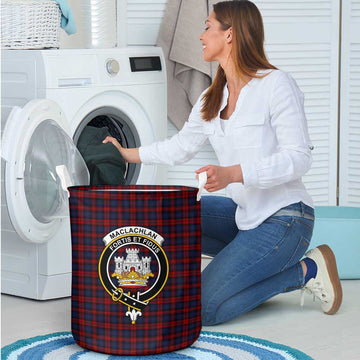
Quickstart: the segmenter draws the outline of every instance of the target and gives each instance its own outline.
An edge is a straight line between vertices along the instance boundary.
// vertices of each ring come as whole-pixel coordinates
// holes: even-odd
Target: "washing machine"
[[[1,211],[2,217],[1,234],[2,238],[1,261],[2,293],[42,300],[71,296],[71,241],[69,213],[66,197],[67,185],[88,183],[89,177],[85,163],[75,147],[86,126],[107,127],[111,135],[116,137],[124,147],[138,147],[166,137],[167,133],[166,75],[163,54],[161,48],[148,46],[107,49],[12,50],[2,50],[2,128]],[[124,178],[125,184],[162,184],[166,182],[166,168],[139,164],[127,164]]]

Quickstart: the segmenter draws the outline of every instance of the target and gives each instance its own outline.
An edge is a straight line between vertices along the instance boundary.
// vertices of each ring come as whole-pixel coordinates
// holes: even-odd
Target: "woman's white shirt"
[[[227,85],[224,87],[222,103],[219,113],[216,118],[208,122],[204,121],[201,116],[202,95],[194,106],[188,120],[180,131],[171,138],[139,148],[140,160],[145,164],[161,164],[176,165],[190,160],[201,148],[208,138],[218,158],[220,166],[241,165],[244,183],[232,183],[227,186],[228,194],[238,206],[235,219],[239,229],[246,230],[254,228],[282,207],[301,201],[313,208],[313,203],[300,178],[310,169],[312,159],[310,151],[312,147],[308,132],[307,123],[304,111],[304,97],[293,78],[288,74],[279,70],[268,70],[269,74],[262,78],[253,78],[241,91],[234,110],[225,127],[221,125],[220,112],[227,105],[228,93]]]

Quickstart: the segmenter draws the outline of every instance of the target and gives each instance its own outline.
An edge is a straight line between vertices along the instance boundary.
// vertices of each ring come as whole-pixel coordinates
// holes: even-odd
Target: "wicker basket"
[[[53,48],[58,48],[60,44],[60,31],[61,13],[58,4],[54,1],[10,0],[1,1],[1,47],[4,49],[30,49]]]

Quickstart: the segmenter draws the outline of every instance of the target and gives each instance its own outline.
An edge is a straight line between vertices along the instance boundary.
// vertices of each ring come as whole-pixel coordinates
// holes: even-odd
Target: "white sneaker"
[[[330,315],[337,312],[342,302],[342,289],[338,273],[334,254],[328,245],[321,245],[311,250],[306,253],[305,256],[312,259],[317,264],[317,274],[315,278],[311,278],[304,286],[303,290],[313,294],[314,296],[320,299],[322,308],[325,313]],[[303,293],[301,302],[303,306]]]

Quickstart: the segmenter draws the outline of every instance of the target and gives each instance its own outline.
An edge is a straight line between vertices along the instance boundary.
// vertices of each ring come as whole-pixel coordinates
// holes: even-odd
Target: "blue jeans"
[[[205,196],[201,198],[202,236],[202,253],[215,257],[202,273],[202,325],[213,325],[227,321],[251,310],[277,294],[294,290],[304,286],[304,276],[300,260],[305,253],[309,245],[313,230],[314,220],[308,218],[314,215],[314,210],[301,202],[290,205],[282,209],[296,211],[296,216],[286,214],[285,216],[272,215],[256,228],[249,230],[238,230],[235,221],[236,204],[229,198],[216,196]]]

